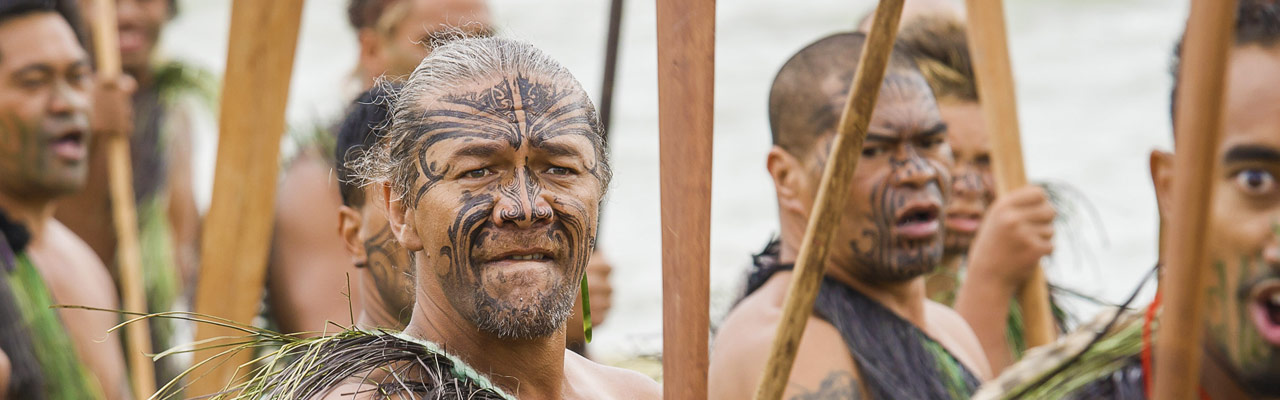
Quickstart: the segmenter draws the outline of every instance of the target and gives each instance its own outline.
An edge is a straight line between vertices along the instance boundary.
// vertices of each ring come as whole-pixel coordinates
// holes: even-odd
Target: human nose
[[[908,150],[904,160],[896,164],[894,173],[897,177],[898,184],[912,187],[921,188],[931,183],[938,183],[939,172],[936,167],[925,160],[916,152]]]
[[[61,116],[69,116],[78,113],[86,113],[88,110],[88,94],[83,90],[75,88],[68,82],[64,80],[60,80],[54,86],[48,105],[48,109],[51,114]]]
[[[511,224],[519,228],[528,228],[541,224],[549,222],[553,213],[550,205],[544,197],[541,185],[526,171],[521,171],[512,176],[512,180],[501,187],[494,213],[495,225],[500,226]]]

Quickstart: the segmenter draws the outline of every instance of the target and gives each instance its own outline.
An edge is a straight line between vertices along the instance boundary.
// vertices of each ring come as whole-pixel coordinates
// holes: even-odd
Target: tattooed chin
[[[560,225],[552,224],[545,229],[515,230],[496,228],[480,230],[470,252],[472,288],[463,291],[471,296],[472,321],[482,330],[501,337],[527,339],[547,336],[557,331],[570,314],[577,291],[576,280],[570,278],[580,276],[581,269],[575,266],[582,264],[569,244],[568,235]]]

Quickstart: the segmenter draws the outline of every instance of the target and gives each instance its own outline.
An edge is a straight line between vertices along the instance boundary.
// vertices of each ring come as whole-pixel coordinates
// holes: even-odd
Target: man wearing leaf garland
[[[43,380],[43,388],[22,393],[23,398],[72,399],[130,399],[119,338],[106,332],[120,320],[116,314],[85,310],[49,308],[57,303],[113,309],[118,308],[114,283],[96,255],[79,237],[53,218],[56,201],[80,190],[86,183],[89,143],[95,134],[126,135],[132,127],[119,108],[132,93],[132,80],[125,77],[115,83],[96,80],[76,29],[79,25],[73,4],[48,0],[19,0],[0,3],[0,273],[0,279],[6,280],[22,318],[19,324],[30,333],[30,349]],[[32,369],[32,357],[14,357],[14,371]],[[6,348],[5,355],[18,356],[19,352]]]
[[[1222,136],[1214,160],[1214,182],[1208,229],[1203,235],[1211,263],[1213,273],[1204,301],[1205,313],[1200,397],[1213,399],[1280,398],[1280,188],[1275,180],[1280,176],[1280,65],[1280,3],[1275,0],[1240,0],[1233,48],[1227,63]],[[974,396],[981,399],[1016,398],[1145,399],[1151,392],[1152,342],[1159,327],[1160,295],[1141,312],[1126,312],[1102,318],[1050,348],[1035,349]],[[1163,222],[1182,216],[1167,214],[1175,159],[1171,153],[1152,151],[1151,171]],[[1184,64],[1199,60],[1177,60]]]
[[[894,49],[870,124],[842,222],[833,239],[822,285],[800,344],[785,396],[791,399],[857,398],[864,392],[878,399],[946,399],[967,397],[989,373],[986,359],[968,324],[952,310],[926,298],[924,277],[938,266],[943,252],[943,232],[939,224],[952,156],[946,140],[947,129],[929,87],[906,49]],[[835,133],[866,36],[842,32],[813,42],[788,60],[775,78],[768,103],[774,145],[766,164],[775,184],[782,236],[756,257],[757,266],[748,280],[746,297],[730,312],[717,335],[710,371],[711,399],[750,398],[769,356],[765,351],[773,342],[791,275]]]
[[[302,360],[249,383],[251,390],[266,397],[315,398],[440,398],[445,397],[546,399],[659,398],[657,383],[636,373],[596,364],[564,349],[566,329],[581,329],[565,325],[594,247],[599,207],[611,175],[593,105],[579,83],[565,68],[528,43],[499,38],[463,38],[440,44],[417,68],[396,97],[387,134],[362,159],[357,169],[367,182],[381,187],[392,234],[411,255],[416,275],[415,306],[404,334],[356,331],[314,340],[308,346],[296,347]]]

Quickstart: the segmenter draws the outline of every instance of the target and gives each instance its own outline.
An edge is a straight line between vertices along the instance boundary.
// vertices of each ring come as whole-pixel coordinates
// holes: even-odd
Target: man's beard
[[[556,283],[553,287],[522,306],[510,304],[502,300],[491,297],[482,290],[473,297],[473,307],[474,313],[471,318],[478,329],[502,338],[521,339],[531,339],[549,336],[561,327],[570,315],[578,291],[561,281]]]
[[[943,253],[943,246],[940,239],[928,244],[921,244],[905,248],[896,244],[885,257],[858,257],[858,263],[862,266],[855,269],[854,274],[858,280],[870,283],[899,283],[907,281],[923,276],[936,270],[940,264]]]

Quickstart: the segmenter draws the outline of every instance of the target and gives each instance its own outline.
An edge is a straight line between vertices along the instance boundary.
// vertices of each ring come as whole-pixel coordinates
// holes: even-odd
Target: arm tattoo
[[[859,399],[862,397],[859,383],[849,371],[836,370],[830,373],[816,390],[807,391],[792,396],[789,400],[844,400]]]

